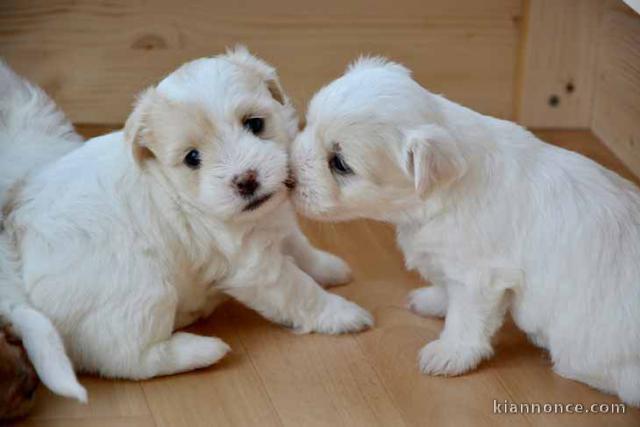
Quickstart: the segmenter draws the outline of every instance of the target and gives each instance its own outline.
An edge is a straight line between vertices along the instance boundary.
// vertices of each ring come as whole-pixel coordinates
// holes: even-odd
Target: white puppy
[[[362,59],[349,68],[346,74],[321,90],[310,103],[306,127],[293,144],[291,161],[298,183],[293,200],[302,213],[324,221],[367,217],[395,223],[399,242],[409,268],[416,269],[433,285],[411,293],[408,304],[417,314],[447,317],[441,338],[426,345],[420,353],[419,365],[426,374],[461,375],[492,355],[491,339],[508,309],[518,325],[537,344],[549,350],[557,373],[618,395],[627,403],[640,405],[640,191],[629,182],[580,155],[544,143],[516,124],[481,115],[420,88],[404,67],[381,59]]]
[[[304,332],[340,333],[360,330],[372,324],[371,316],[358,306],[324,290],[315,281],[325,284],[348,281],[351,272],[341,259],[312,247],[299,229],[288,198],[288,146],[296,129],[295,112],[280,88],[274,69],[241,48],[221,56],[196,60],[185,65],[142,94],[123,131],[95,138],[31,175],[15,189],[13,199],[7,201],[4,244],[17,258],[15,273],[32,304],[51,318],[64,338],[69,353],[78,369],[111,377],[141,379],[205,367],[218,361],[230,348],[219,339],[174,331],[208,315],[227,294],[259,312],[265,317]]]
[[[0,61],[0,208],[12,196],[10,190],[14,182],[22,180],[32,171],[41,167],[78,147],[82,138],[74,132],[71,125],[44,92],[22,79]],[[3,233],[2,210],[0,210],[0,320],[5,317],[20,337],[30,359],[43,383],[55,393],[85,402],[87,398],[85,389],[78,383],[71,363],[66,354],[61,338],[49,319],[31,305],[13,270],[17,262],[16,255],[6,243],[7,234]],[[16,383],[24,382],[24,378],[13,378]],[[3,378],[11,383],[11,378]]]

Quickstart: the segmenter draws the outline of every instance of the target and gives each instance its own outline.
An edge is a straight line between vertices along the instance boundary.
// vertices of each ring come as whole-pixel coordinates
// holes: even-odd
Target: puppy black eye
[[[353,170],[351,168],[338,153],[333,153],[329,159],[329,167],[332,171],[337,173],[341,175],[348,175],[353,174]]]
[[[259,117],[252,117],[244,119],[243,123],[243,127],[251,132],[255,135],[259,135],[263,131],[264,127],[264,119]]]
[[[195,149],[191,149],[186,155],[184,159],[184,164],[193,169],[197,169],[200,166],[201,162],[200,152]]]

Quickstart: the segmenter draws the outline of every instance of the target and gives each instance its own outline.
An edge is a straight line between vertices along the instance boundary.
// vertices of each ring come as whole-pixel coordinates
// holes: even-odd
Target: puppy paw
[[[178,365],[183,366],[182,370],[203,368],[214,364],[224,357],[230,351],[230,347],[223,341],[214,337],[206,337],[182,332],[178,332],[173,335],[172,340],[173,347],[177,350],[176,355],[178,359]]]
[[[346,284],[352,280],[352,271],[346,262],[340,258],[330,253],[323,251],[316,251],[316,256],[312,267],[308,274],[319,284],[324,287]]]
[[[335,334],[355,332],[372,327],[374,322],[371,314],[359,306],[337,295],[329,294],[330,299],[323,310],[315,321],[315,326],[311,328],[311,331],[329,334]]]
[[[429,343],[420,351],[419,358],[419,365],[422,372],[427,374],[434,375],[454,376],[462,374],[473,369],[483,360],[491,356],[493,351],[490,345],[474,345],[438,339]]]
[[[409,310],[421,316],[443,317],[446,315],[448,299],[447,298],[446,289],[438,286],[428,286],[413,291],[408,295],[406,305]]]

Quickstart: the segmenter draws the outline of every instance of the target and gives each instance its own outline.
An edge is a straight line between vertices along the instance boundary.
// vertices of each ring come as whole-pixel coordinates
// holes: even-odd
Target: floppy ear
[[[279,103],[283,105],[287,105],[287,100],[285,95],[279,82],[276,75],[276,77],[266,81],[267,87],[272,97]]]
[[[225,55],[226,59],[236,64],[249,70],[259,76],[265,83],[274,100],[283,105],[288,104],[288,99],[284,93],[280,84],[275,68],[270,65],[266,62],[251,54],[247,48],[241,44],[232,49],[228,49]]]
[[[437,125],[426,125],[410,131],[406,134],[403,155],[403,163],[406,174],[413,178],[415,190],[418,194],[422,195],[437,185],[447,185],[459,179],[466,172],[466,162],[461,153],[457,142],[447,130]]]
[[[157,96],[154,88],[148,88],[139,95],[133,111],[128,118],[125,125],[124,132],[125,139],[131,146],[133,157],[137,164],[142,165],[149,159],[155,156],[149,144],[150,134],[149,130],[151,110]]]

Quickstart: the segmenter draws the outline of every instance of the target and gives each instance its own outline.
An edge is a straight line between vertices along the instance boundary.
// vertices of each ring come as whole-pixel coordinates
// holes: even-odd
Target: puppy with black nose
[[[288,147],[297,129],[297,119],[272,67],[240,48],[219,56],[189,62],[141,94],[124,130],[89,140],[84,145],[27,176],[21,184],[5,220],[7,238],[2,243],[21,260],[14,273],[32,304],[54,321],[63,337],[69,354],[78,369],[111,377],[140,379],[186,371],[214,364],[230,349],[221,339],[175,331],[209,314],[226,297],[234,298],[271,320],[304,332],[340,333],[358,331],[371,325],[371,317],[365,310],[319,286],[349,281],[350,269],[341,259],[312,247],[298,227],[289,199]]]
[[[447,317],[440,338],[427,344],[418,355],[421,370],[432,375],[458,375],[469,371],[494,354],[491,339],[500,326],[507,311],[536,344],[548,349],[556,373],[617,395],[628,404],[640,405],[640,191],[631,183],[582,156],[542,142],[517,124],[482,115],[428,91],[415,82],[405,67],[378,57],[357,61],[344,75],[317,93],[309,104],[306,129],[296,137],[292,151],[292,167],[299,181],[292,200],[303,213],[322,220],[340,220],[366,217],[394,223],[407,267],[418,271],[433,284],[410,293],[408,306],[419,315]]]

